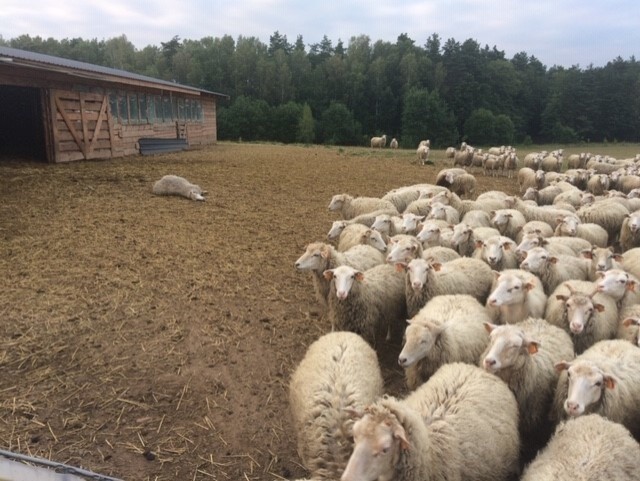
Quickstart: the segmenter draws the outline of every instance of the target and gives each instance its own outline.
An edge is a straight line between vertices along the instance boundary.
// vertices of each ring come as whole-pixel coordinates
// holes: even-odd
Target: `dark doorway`
[[[7,158],[26,158],[30,160],[46,161],[45,142],[40,90],[36,88],[10,86],[2,85],[0,89],[0,156]]]

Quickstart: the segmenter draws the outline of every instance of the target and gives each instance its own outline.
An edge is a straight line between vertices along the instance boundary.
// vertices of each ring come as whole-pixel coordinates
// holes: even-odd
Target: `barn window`
[[[128,107],[128,103],[126,93],[122,92],[119,92],[118,97],[118,114],[120,121],[124,124],[128,124],[129,122]]]
[[[118,122],[118,97],[116,92],[114,91],[109,91],[109,106],[111,111],[111,115],[114,122]]]
[[[163,103],[163,122],[171,122],[172,120],[172,112],[171,101],[170,97],[164,95],[162,99]]]
[[[172,96],[171,98],[172,108],[172,117],[174,120],[178,120],[179,118],[178,113],[178,109],[177,98]]]
[[[147,98],[146,94],[141,93],[143,94],[139,94],[139,110],[140,114],[139,115],[141,124],[142,123],[147,123],[149,122],[148,117],[148,109]]]
[[[138,98],[137,94],[133,93],[128,94],[129,101],[129,105],[130,123],[135,124],[139,123],[139,115]]]
[[[178,98],[178,119],[183,120],[188,119],[185,115],[185,99],[181,98]]]
[[[202,121],[203,119],[202,105],[200,100],[195,100],[195,114],[194,118],[199,121]]]
[[[156,97],[148,94],[147,99],[147,114],[148,122],[152,124],[156,123],[157,122],[156,113],[156,105],[155,101]]]
[[[155,97],[154,95],[155,113],[157,118],[156,121],[158,122],[162,122],[163,120],[162,101],[162,97],[158,95],[156,95]]]

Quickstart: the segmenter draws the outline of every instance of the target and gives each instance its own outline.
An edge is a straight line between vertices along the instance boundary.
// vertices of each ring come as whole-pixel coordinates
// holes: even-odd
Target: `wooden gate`
[[[55,162],[62,162],[86,159],[108,158],[113,157],[113,136],[111,127],[108,96],[106,94],[53,90],[51,94],[51,110],[53,114],[53,133],[55,149]]]

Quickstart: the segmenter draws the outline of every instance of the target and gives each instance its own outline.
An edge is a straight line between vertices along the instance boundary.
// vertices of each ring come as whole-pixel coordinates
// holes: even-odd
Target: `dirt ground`
[[[0,159],[0,448],[66,463],[125,480],[290,480],[308,474],[298,461],[288,407],[288,378],[309,344],[331,328],[315,303],[311,279],[295,271],[293,264],[310,241],[323,240],[335,216],[326,209],[333,193],[378,196],[397,186],[433,181],[444,164],[435,151],[436,165],[423,167],[413,162],[414,151],[402,151],[222,143],[204,149],[167,155],[53,165],[8,159]],[[149,192],[154,181],[169,173],[185,176],[210,192],[203,204],[176,197],[156,197]],[[402,372],[395,363],[400,346],[391,346],[379,353],[389,393],[402,394]],[[479,192],[496,188],[515,193],[513,180],[479,178]]]

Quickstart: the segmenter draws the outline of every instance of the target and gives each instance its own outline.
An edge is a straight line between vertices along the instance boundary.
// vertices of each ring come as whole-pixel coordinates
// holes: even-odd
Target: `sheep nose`
[[[346,299],[347,295],[347,292],[343,291],[338,291],[336,294],[338,298],[338,299],[342,300]]]
[[[398,358],[398,362],[400,366],[404,366],[406,364],[407,360],[407,358],[403,356],[401,356]]]
[[[597,266],[597,270],[604,271],[606,267],[606,266],[602,264],[598,264]]]
[[[490,257],[488,258],[490,263],[492,263],[492,264],[496,262],[496,257]]]
[[[485,358],[484,360],[484,364],[486,368],[490,367],[495,366],[496,362],[496,360],[491,358]]]
[[[578,334],[582,332],[583,330],[583,325],[579,323],[575,323],[574,322],[570,323],[570,329],[573,333]]]
[[[520,264],[520,268],[522,269],[526,269],[524,270],[528,269],[529,265],[527,264],[529,263],[523,262]]]
[[[300,264],[299,262],[295,262],[294,266],[295,266],[296,269],[299,269],[300,268]]]
[[[422,287],[422,283],[420,282],[413,282],[412,285],[413,288],[416,289],[420,289]]]
[[[575,414],[579,410],[580,404],[572,401],[567,401],[566,404],[567,411],[571,414]]]
[[[495,306],[497,304],[497,300],[494,298],[490,298],[489,300],[488,298],[488,302],[491,306]]]

